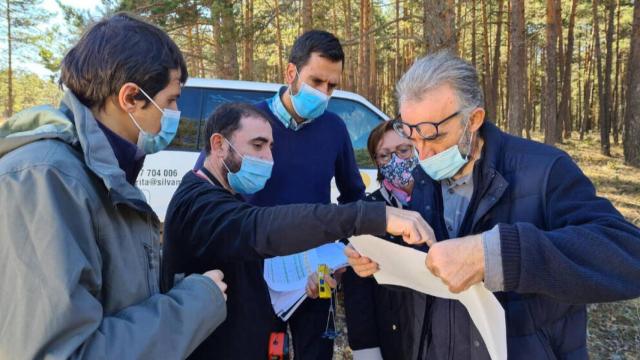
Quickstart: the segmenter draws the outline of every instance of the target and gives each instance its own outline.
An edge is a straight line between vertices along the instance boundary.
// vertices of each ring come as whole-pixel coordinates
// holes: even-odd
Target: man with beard
[[[163,277],[164,291],[168,290],[184,276],[215,266],[224,271],[229,290],[227,320],[192,354],[191,358],[242,359],[263,359],[268,353],[269,334],[274,330],[275,316],[271,306],[268,290],[263,277],[262,260],[267,257],[286,255],[304,251],[338,239],[360,234],[382,235],[386,232],[402,235],[407,243],[430,242],[433,237],[430,226],[416,213],[387,207],[381,202],[375,203],[355,202],[345,205],[321,204],[296,204],[271,207],[259,207],[246,203],[240,195],[254,193],[262,189],[271,175],[273,136],[268,116],[252,105],[237,103],[221,105],[209,118],[205,130],[208,141],[205,147],[206,156],[203,167],[186,174],[169,204],[165,226]]]

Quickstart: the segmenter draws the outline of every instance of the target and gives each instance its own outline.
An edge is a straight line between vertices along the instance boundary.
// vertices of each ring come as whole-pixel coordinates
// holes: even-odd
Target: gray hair
[[[396,86],[397,96],[400,103],[407,101],[422,101],[425,93],[445,84],[450,85],[457,94],[460,109],[466,115],[475,108],[484,106],[483,92],[480,87],[477,71],[472,65],[453,54],[447,50],[443,50],[418,59],[402,77]]]

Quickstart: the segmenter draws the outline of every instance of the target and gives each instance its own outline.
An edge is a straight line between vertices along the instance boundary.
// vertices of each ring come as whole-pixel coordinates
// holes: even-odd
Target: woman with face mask
[[[343,276],[346,316],[349,342],[355,360],[374,359],[407,359],[413,345],[412,336],[415,313],[413,308],[416,301],[427,302],[427,295],[422,296],[412,291],[378,285],[372,277],[360,279],[350,267]],[[378,171],[377,179],[381,188],[366,197],[367,201],[384,201],[389,207],[406,208],[410,201],[414,183],[411,172],[419,163],[410,140],[401,137],[394,131],[392,121],[387,121],[373,129],[368,139],[368,148],[369,154]],[[402,238],[387,235],[385,239],[402,245]]]

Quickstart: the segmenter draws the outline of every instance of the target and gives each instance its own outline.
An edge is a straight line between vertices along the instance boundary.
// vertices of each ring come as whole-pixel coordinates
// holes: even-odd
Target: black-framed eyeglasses
[[[401,144],[396,147],[395,151],[382,151],[376,154],[375,158],[378,163],[382,165],[389,163],[393,154],[396,154],[397,157],[401,159],[407,159],[414,155],[414,149],[413,145],[407,144]]]
[[[421,138],[425,140],[431,140],[436,139],[439,135],[439,126],[460,114],[460,111],[456,111],[456,112],[442,120],[438,122],[422,122],[415,125],[411,125],[403,122],[399,116],[393,120],[393,127],[396,132],[402,137],[410,139],[412,136],[414,129]]]

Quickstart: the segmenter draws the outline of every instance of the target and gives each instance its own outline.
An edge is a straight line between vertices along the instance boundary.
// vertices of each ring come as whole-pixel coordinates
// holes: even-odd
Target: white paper
[[[501,305],[492,293],[484,287],[484,283],[476,284],[467,290],[457,294],[451,293],[443,282],[429,271],[425,266],[426,253],[408,247],[397,245],[383,239],[368,235],[349,238],[350,242],[360,254],[369,258],[379,264],[379,271],[373,275],[378,283],[407,287],[432,296],[458,300],[465,306],[482,337],[493,360],[502,360],[507,359],[506,328],[504,311]]]
[[[328,244],[303,252],[287,256],[276,257],[264,260],[264,278],[268,286],[272,305],[276,314],[286,321],[306,297],[306,285],[308,277],[317,270],[319,264],[326,264],[332,271],[345,266],[348,264],[344,251],[345,244],[338,242]]]

